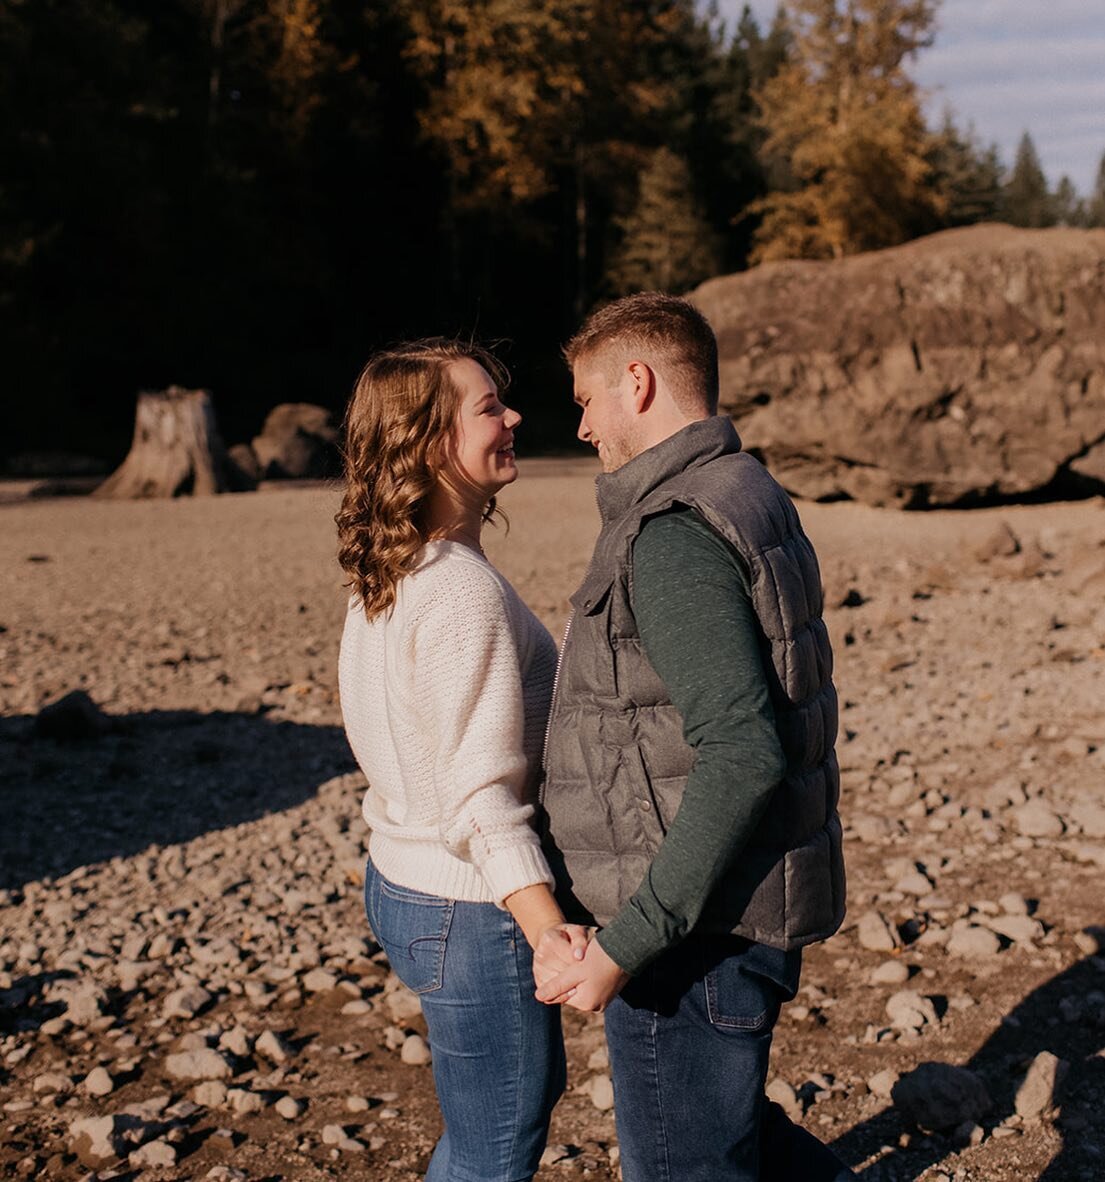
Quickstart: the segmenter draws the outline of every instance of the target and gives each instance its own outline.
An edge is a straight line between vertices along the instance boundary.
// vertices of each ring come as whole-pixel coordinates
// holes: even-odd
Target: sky
[[[951,106],[961,127],[971,122],[984,145],[996,141],[1006,166],[1011,166],[1022,132],[1030,132],[1052,188],[1067,173],[1080,193],[1089,195],[1105,148],[1105,0],[941,0],[935,42],[911,64],[911,74],[930,93],[926,105],[933,122],[939,122],[945,107]],[[761,27],[769,26],[779,0],[749,0]],[[730,27],[734,26],[744,0],[721,0],[720,9]]]

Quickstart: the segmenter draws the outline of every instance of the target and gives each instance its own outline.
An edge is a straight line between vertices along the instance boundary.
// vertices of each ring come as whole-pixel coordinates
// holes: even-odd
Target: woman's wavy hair
[[[397,344],[374,355],[360,373],[344,419],[344,496],[335,520],[338,528],[338,559],[353,594],[370,620],[393,605],[398,581],[413,568],[416,552],[429,539],[424,515],[427,499],[447,461],[461,393],[448,372],[455,362],[470,358],[485,368],[501,391],[510,381],[505,367],[484,346],[447,338],[429,338]],[[497,512],[493,497],[483,512],[487,521]]]

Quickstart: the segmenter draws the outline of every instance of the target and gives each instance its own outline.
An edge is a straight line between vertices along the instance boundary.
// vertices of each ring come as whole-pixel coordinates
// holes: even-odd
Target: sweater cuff
[[[671,945],[665,942],[643,914],[630,902],[622,908],[609,925],[601,930],[596,937],[601,947],[620,968],[632,977],[639,974]]]
[[[526,887],[543,883],[552,888],[554,881],[535,833],[532,841],[510,846],[497,852],[478,865],[481,875],[494,897],[497,906],[504,909],[504,900],[510,895]]]

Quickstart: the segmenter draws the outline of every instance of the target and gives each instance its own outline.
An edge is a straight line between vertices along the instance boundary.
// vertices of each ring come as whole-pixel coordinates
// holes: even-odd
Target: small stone
[[[901,878],[894,884],[894,889],[908,895],[919,897],[927,895],[931,893],[933,885],[929,879],[919,871],[912,871]]]
[[[372,1007],[371,1003],[363,999],[354,999],[344,1004],[340,1011],[343,1016],[359,1016],[372,1012]]]
[[[400,983],[397,977],[391,976],[385,987],[384,1004],[393,1022],[398,1023],[406,1022],[421,1015],[421,1006],[417,995]]]
[[[259,1112],[265,1107],[264,1098],[258,1093],[242,1088],[230,1088],[227,1094],[227,1103],[234,1112],[240,1115],[244,1115]]]
[[[186,1051],[169,1055],[165,1061],[165,1071],[171,1078],[184,1082],[197,1082],[207,1080],[228,1079],[232,1073],[231,1066],[223,1055],[212,1049]]]
[[[323,1127],[322,1134],[322,1140],[325,1145],[337,1145],[346,1138],[347,1134],[343,1126],[339,1124],[328,1124]]]
[[[405,1063],[413,1065],[424,1065],[431,1062],[431,1051],[424,1039],[418,1034],[412,1033],[404,1040],[400,1053],[401,1060]]]
[[[204,1177],[214,1182],[247,1182],[248,1174],[244,1170],[223,1164],[219,1164],[212,1167]]]
[[[321,968],[315,968],[306,974],[303,980],[303,986],[309,993],[320,993],[333,991],[338,986],[338,979],[336,975]]]
[[[1012,816],[1018,831],[1022,836],[1034,838],[1053,838],[1061,836],[1064,831],[1064,826],[1060,817],[1044,804],[1036,799],[1012,811]]]
[[[867,1079],[866,1083],[871,1094],[884,1099],[890,1099],[893,1089],[900,1077],[898,1072],[887,1068]]]
[[[219,1047],[240,1058],[244,1058],[250,1055],[252,1048],[252,1044],[249,1034],[243,1026],[237,1025],[222,1034],[219,1039]]]
[[[889,960],[876,967],[869,976],[869,981],[873,984],[880,984],[893,985],[904,984],[909,978],[910,974],[909,967],[900,960]]]
[[[574,1155],[571,1147],[563,1144],[547,1145],[539,1161],[540,1166],[550,1166],[569,1159]]]
[[[337,1143],[337,1147],[340,1151],[348,1153],[364,1153],[366,1146],[360,1141],[351,1137],[345,1137]]]
[[[1043,938],[1045,934],[1043,926],[1039,921],[1025,914],[1003,914],[986,921],[986,926],[1015,943],[1030,944]]]
[[[1105,927],[1092,925],[1085,928],[1074,936],[1074,941],[1079,950],[1088,956],[1099,955],[1105,952]]]
[[[600,1073],[591,1077],[585,1087],[595,1108],[602,1112],[610,1111],[614,1106],[614,1093],[611,1079],[608,1074]]]
[[[104,1067],[98,1066],[88,1073],[83,1082],[84,1090],[93,1097],[101,1097],[109,1095],[114,1089],[114,1083],[111,1076]]]
[[[213,1001],[213,996],[205,989],[199,986],[193,986],[172,991],[165,998],[162,1008],[163,1015],[168,1018],[194,1018]]]
[[[32,1088],[35,1094],[52,1093],[67,1094],[73,1091],[73,1085],[69,1076],[56,1072],[46,1072],[34,1077]]]
[[[901,1030],[921,1030],[925,1025],[935,1026],[939,1024],[939,1018],[931,1000],[914,991],[907,990],[894,993],[887,1001],[886,1012],[895,1028]]]
[[[66,1017],[76,1026],[88,1026],[103,1015],[106,1004],[106,994],[97,986],[89,984],[75,989],[64,998],[67,1004]]]
[[[1082,801],[1073,805],[1069,812],[1070,818],[1078,827],[1085,836],[1098,839],[1105,838],[1105,806],[1093,801]]]
[[[1028,900],[1023,896],[1014,892],[1007,892],[999,898],[998,903],[1005,914],[1012,915],[1027,915],[1031,912]]]
[[[964,1148],[980,1145],[985,1136],[985,1132],[981,1125],[974,1121],[965,1121],[956,1127],[950,1136],[953,1144],[960,1148]]]
[[[141,1146],[130,1153],[128,1159],[128,1164],[134,1168],[165,1167],[175,1165],[177,1158],[177,1149],[167,1141],[158,1139]]]
[[[220,1107],[225,1104],[228,1090],[225,1084],[220,1081],[210,1080],[196,1085],[192,1091],[192,1097],[195,1103],[208,1108]]]
[[[78,1119],[69,1126],[69,1139],[71,1148],[83,1165],[90,1169],[97,1170],[117,1160],[121,1155],[121,1146],[117,1117],[109,1116]]]
[[[968,925],[953,930],[946,945],[949,954],[968,959],[978,959],[991,957],[1001,952],[1001,944],[998,936],[987,928],[974,925]]]
[[[346,1110],[352,1113],[362,1113],[368,1111],[371,1106],[369,1100],[365,1097],[357,1095],[352,1095],[346,1098],[345,1104]]]
[[[1037,1054],[1017,1090],[1015,1098],[1015,1112],[1023,1118],[1038,1117],[1052,1110],[1056,1105],[1063,1080],[1070,1065],[1047,1050]]]
[[[868,911],[861,916],[857,925],[857,933],[860,945],[867,950],[889,952],[901,947],[901,940],[895,927],[878,911]]]
[[[253,1050],[273,1062],[279,1064],[287,1062],[292,1056],[294,1052],[290,1045],[280,1036],[270,1029],[266,1029],[255,1041]]]
[[[776,1077],[766,1086],[765,1093],[768,1099],[779,1105],[790,1119],[796,1121],[802,1120],[803,1109],[796,1090],[790,1083],[780,1077]]]
[[[1001,521],[975,546],[974,553],[980,562],[988,562],[995,558],[1004,557],[1011,557],[1021,552],[1021,543],[1007,522]]]
[[[290,1121],[299,1118],[306,1109],[306,1102],[289,1096],[283,1096],[274,1106],[277,1113],[286,1120]]]

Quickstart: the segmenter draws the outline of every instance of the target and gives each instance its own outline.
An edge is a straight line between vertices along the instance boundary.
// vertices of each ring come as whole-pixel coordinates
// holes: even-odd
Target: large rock
[[[817,499],[852,498],[871,503],[913,506],[967,504],[986,498],[1105,491],[1105,241],[1105,230],[1022,230],[996,224],[943,232],[891,249],[837,261],[776,263],[706,282],[691,296],[719,334],[722,409],[734,417],[746,446],[761,453],[781,482],[795,494]]]
[[[267,415],[261,434],[253,439],[251,446],[260,474],[267,478],[285,478],[322,477],[335,474],[338,466],[336,446],[338,434],[329,411],[322,407],[305,403],[280,404]]]
[[[952,1129],[967,1121],[977,1121],[991,1109],[992,1103],[988,1090],[981,1078],[968,1069],[937,1062],[925,1062],[893,1084],[891,1091],[893,1103],[908,1121],[925,1130]]]

